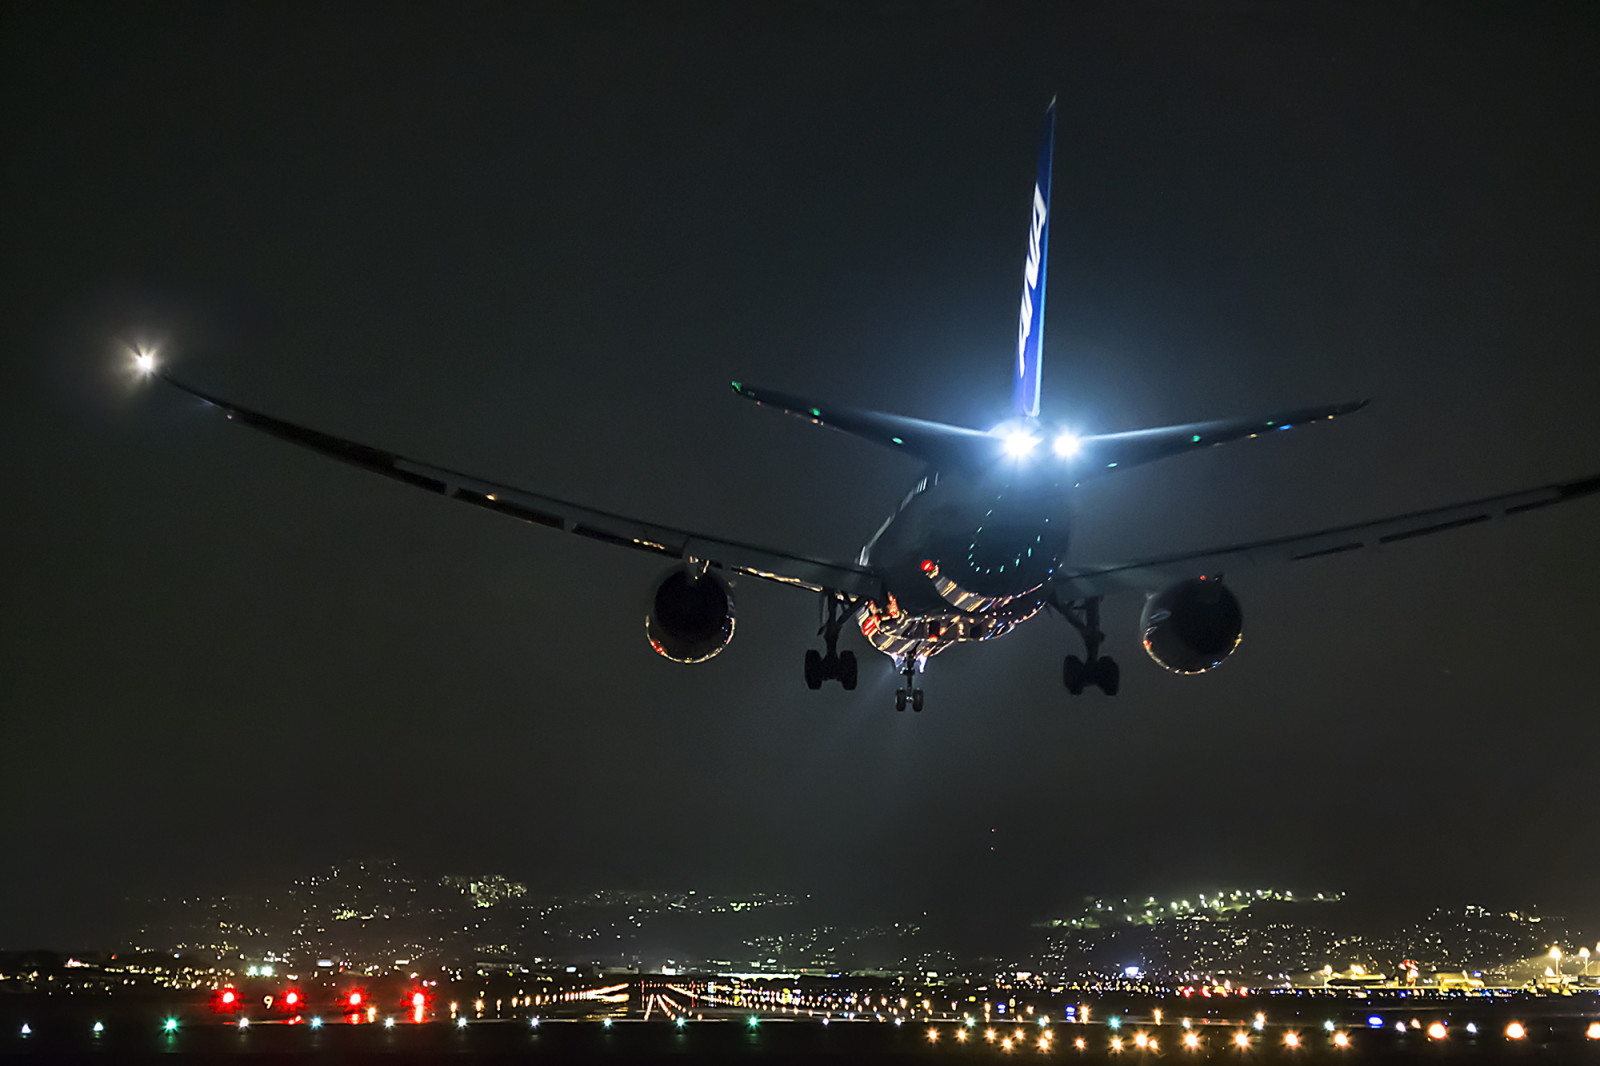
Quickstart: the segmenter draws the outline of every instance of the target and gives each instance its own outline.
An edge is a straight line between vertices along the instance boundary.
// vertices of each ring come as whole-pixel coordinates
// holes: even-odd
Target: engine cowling
[[[1238,599],[1219,579],[1194,578],[1173,583],[1148,598],[1141,614],[1142,643],[1147,654],[1165,669],[1182,674],[1196,674],[1215,668],[1236,649],[1242,638],[1242,615]]]
[[[668,573],[656,587],[646,619],[647,638],[654,650],[665,657],[683,663],[703,662],[719,654],[731,641],[734,629],[734,602],[730,591],[722,579],[709,570],[694,577],[688,569],[676,568]]]

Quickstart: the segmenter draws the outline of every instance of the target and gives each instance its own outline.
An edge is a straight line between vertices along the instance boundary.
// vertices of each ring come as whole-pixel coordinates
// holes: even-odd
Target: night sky
[[[737,399],[729,379],[985,428],[1007,407],[1038,121],[1058,94],[1044,412],[1098,432],[1371,397],[1366,412],[1307,432],[1185,456],[1106,480],[1077,499],[1077,558],[1113,560],[1377,517],[1600,472],[1600,23],[1591,4],[1368,4],[767,4],[363,5],[6,3],[3,16],[4,345],[0,363],[0,783],[0,947],[67,946],[107,934],[110,899],[300,874],[353,855],[391,855],[424,872],[499,871],[536,885],[823,893],[868,912],[1040,917],[1084,894],[1268,884],[1421,900],[1533,903],[1599,921],[1600,843],[1595,831],[1600,504],[1587,500],[1384,550],[1226,575],[1245,607],[1245,643],[1216,673],[1165,675],[1136,646],[1137,596],[1105,607],[1123,694],[1066,696],[1059,660],[1082,647],[1058,619],[932,661],[923,714],[893,712],[893,667],[848,633],[863,669],[857,692],[803,687],[818,608],[809,594],[741,579],[736,640],[711,664],[682,667],[650,652],[641,623],[661,560],[534,528],[371,476],[235,426],[174,390],[130,381],[125,345],[152,341],[185,381],[262,410],[431,461],[624,513],[848,560],[919,473],[911,460]]]

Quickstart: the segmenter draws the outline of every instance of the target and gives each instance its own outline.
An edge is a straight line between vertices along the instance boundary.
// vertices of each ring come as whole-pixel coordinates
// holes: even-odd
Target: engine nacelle
[[[656,588],[646,620],[646,632],[651,646],[664,657],[683,663],[703,662],[719,654],[731,641],[734,629],[734,602],[730,591],[722,579],[709,569],[695,578],[686,568],[677,568],[668,573]]]
[[[1161,667],[1180,674],[1196,674],[1215,668],[1236,649],[1242,638],[1242,614],[1238,600],[1219,579],[1193,578],[1174,583],[1148,598],[1141,614],[1142,643],[1147,653]]]

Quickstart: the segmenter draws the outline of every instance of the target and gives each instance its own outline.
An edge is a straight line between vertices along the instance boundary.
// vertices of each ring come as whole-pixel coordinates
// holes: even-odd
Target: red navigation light
[[[924,559],[921,564],[922,572],[931,574],[936,569],[936,565],[934,561],[930,559]]]

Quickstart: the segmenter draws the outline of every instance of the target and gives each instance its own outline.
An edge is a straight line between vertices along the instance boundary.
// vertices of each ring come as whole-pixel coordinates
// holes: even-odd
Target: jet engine
[[[1143,645],[1148,655],[1165,669],[1182,674],[1202,673],[1216,667],[1235,650],[1242,638],[1242,615],[1238,600],[1220,580],[1201,577],[1177,582],[1150,596],[1145,603],[1140,620]]]
[[[725,582],[709,569],[697,574],[687,568],[676,568],[665,575],[656,588],[646,620],[646,632],[651,646],[664,657],[682,663],[703,662],[719,654],[732,639],[735,623],[733,598]]]

